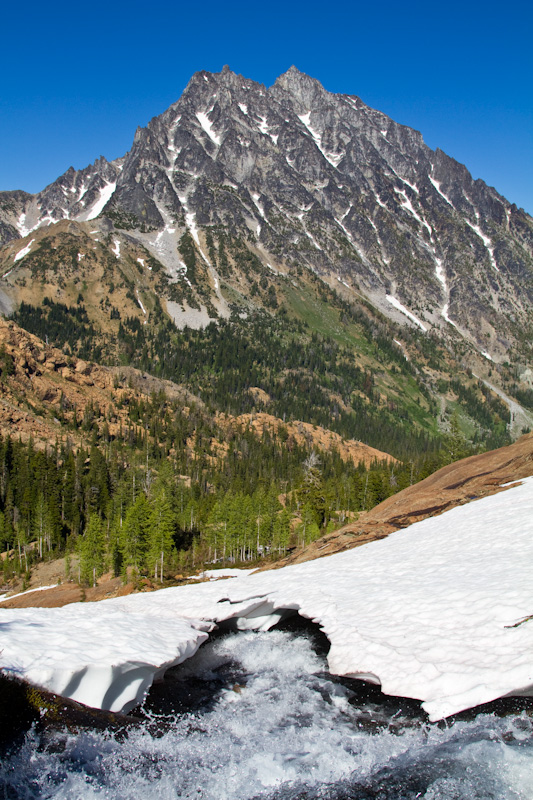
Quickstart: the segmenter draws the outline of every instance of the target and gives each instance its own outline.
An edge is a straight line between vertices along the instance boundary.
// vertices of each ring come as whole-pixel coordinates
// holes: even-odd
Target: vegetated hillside
[[[357,521],[349,523],[338,530],[322,537],[276,563],[275,568],[292,563],[298,563],[350,549],[381,538],[421,520],[440,514],[452,508],[502,491],[523,478],[533,475],[533,434],[527,434],[511,445],[491,451],[461,459],[441,468],[423,480],[406,488],[385,500],[369,511],[361,514]],[[512,548],[512,531],[508,542]]]
[[[67,574],[72,554],[78,556],[76,577],[90,584],[108,569],[118,575],[150,575],[159,579],[207,561],[232,563],[277,556],[342,523],[361,508],[371,506],[432,465],[419,462],[415,470],[359,442],[351,442],[317,426],[296,421],[286,423],[270,414],[240,416],[210,412],[202,401],[182,387],[127,367],[107,368],[66,355],[10,322],[0,320],[0,548],[5,585],[29,573],[32,564],[67,554]],[[372,475],[370,490],[365,476]]]
[[[93,585],[104,572],[137,582],[145,576],[157,583],[206,563],[233,564],[277,559],[290,551],[297,551],[429,473],[443,463],[458,458],[469,449],[453,418],[450,432],[417,456],[402,461],[319,425],[253,410],[239,416],[214,410],[186,388],[128,367],[104,367],[67,355],[8,321],[0,321],[0,530],[4,587],[27,585],[32,565],[65,555],[65,576]],[[248,394],[267,407],[270,398],[257,386],[248,388]],[[222,331],[214,325],[201,334],[224,337]],[[206,379],[215,372],[199,373]]]
[[[292,277],[274,274],[256,262],[258,280],[252,284],[246,312],[234,308],[230,317],[197,329],[178,330],[159,301],[166,280],[162,266],[148,254],[127,242],[120,247],[120,258],[109,256],[101,242],[87,247],[87,235],[78,223],[62,222],[46,233],[37,230],[35,250],[24,258],[14,281],[19,305],[12,318],[19,324],[69,354],[110,364],[131,364],[154,375],[185,385],[212,409],[237,415],[262,410],[285,420],[295,419],[325,427],[405,459],[438,448],[438,433],[447,430],[454,413],[465,435],[474,442],[494,446],[505,441],[509,412],[504,403],[469,371],[471,366],[477,375],[488,377],[492,366],[463,341],[447,350],[436,335],[397,324],[360,299],[342,297],[314,274],[300,268]],[[494,366],[493,381],[510,379],[511,368]]]

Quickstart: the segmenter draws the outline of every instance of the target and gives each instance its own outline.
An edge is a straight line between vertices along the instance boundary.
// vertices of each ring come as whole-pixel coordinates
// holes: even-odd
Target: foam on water
[[[87,800],[94,798],[168,800],[175,798],[200,798],[204,800],[247,800],[253,798],[379,799],[473,800],[524,800],[532,798],[533,748],[533,725],[526,713],[500,718],[486,713],[450,724],[430,725],[415,703],[386,698],[382,707],[371,698],[362,705],[346,681],[331,680],[325,672],[326,662],[308,637],[276,629],[268,633],[234,633],[208,642],[196,655],[169,675],[167,705],[194,687],[196,694],[186,711],[182,700],[176,702],[173,714],[156,717],[157,700],[148,702],[147,723],[118,737],[95,732],[28,735],[22,747],[0,765],[0,785],[6,798],[58,798],[62,800]],[[157,735],[153,735],[155,721],[160,725]]]

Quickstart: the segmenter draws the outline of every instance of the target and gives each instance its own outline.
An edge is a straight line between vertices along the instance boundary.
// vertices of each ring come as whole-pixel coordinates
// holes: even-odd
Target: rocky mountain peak
[[[492,359],[506,359],[509,346],[522,340],[530,324],[533,295],[533,222],[482,181],[474,181],[465,167],[438,150],[427,148],[419,131],[402,126],[353,95],[331,94],[318,82],[293,66],[268,89],[225,68],[220,73],[196,72],[182,95],[169,109],[136,132],[131,151],[118,161],[108,162],[102,157],[82,171],[70,170],[36,196],[4,192],[0,218],[0,233],[5,243],[63,219],[90,221],[105,217],[161,263],[172,285],[188,284],[187,268],[178,248],[182,235],[190,234],[199,259],[210,273],[208,295],[219,283],[217,262],[207,253],[206,237],[232,236],[246,242],[251,255],[265,267],[286,275],[298,268],[310,270],[345,293],[361,294],[385,314],[412,326],[473,345]],[[8,252],[6,271],[19,251]]]
[[[279,96],[280,89],[286,92],[299,102],[308,106],[314,102],[324,100],[327,94],[328,94],[320,82],[300,71],[293,64],[286,73],[278,77],[273,85],[268,91],[274,97]]]

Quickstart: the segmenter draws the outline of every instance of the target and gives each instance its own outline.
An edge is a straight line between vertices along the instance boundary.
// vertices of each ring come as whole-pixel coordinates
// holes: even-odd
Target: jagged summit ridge
[[[530,218],[440,150],[427,148],[420,133],[399,124],[353,95],[331,94],[320,83],[292,66],[268,88],[232,72],[227,66],[220,73],[196,72],[176,103],[136,132],[131,151],[113,163],[101,158],[81,172],[71,169],[35,197],[8,192],[10,211],[1,213],[3,242],[8,242],[65,218],[82,222],[106,217],[149,250],[164,266],[172,280],[187,280],[177,246],[183,233],[189,232],[202,259],[212,272],[212,289],[218,280],[206,251],[205,235],[225,229],[246,240],[251,251],[263,262],[285,273],[300,265],[331,282],[362,294],[386,313],[427,330],[435,326],[454,336],[458,332],[488,354],[498,357],[527,318],[533,301],[533,226]]]

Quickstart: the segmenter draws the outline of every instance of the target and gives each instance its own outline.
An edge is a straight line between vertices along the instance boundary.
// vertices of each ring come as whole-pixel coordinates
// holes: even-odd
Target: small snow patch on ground
[[[45,591],[51,589],[57,588],[58,583],[52,585],[44,586],[31,588],[31,589],[12,595],[4,594],[0,596],[0,602],[4,602],[10,600],[35,592],[40,591]]]
[[[147,313],[147,312],[140,298],[138,290],[136,288],[136,296],[139,306],[143,312],[143,313],[146,317]]]
[[[16,262],[23,259],[26,255],[28,255],[31,249],[32,244],[34,243],[35,239],[32,239],[27,246],[18,252],[14,257],[14,261]]]

